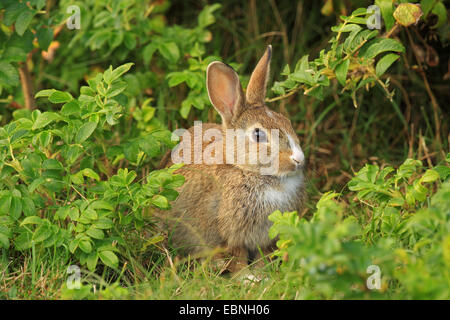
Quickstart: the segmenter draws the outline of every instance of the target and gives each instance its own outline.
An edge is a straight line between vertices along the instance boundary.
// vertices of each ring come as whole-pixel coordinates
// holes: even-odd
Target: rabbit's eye
[[[267,142],[267,138],[266,133],[262,130],[258,128],[255,128],[252,133],[252,137],[253,141],[258,142]]]

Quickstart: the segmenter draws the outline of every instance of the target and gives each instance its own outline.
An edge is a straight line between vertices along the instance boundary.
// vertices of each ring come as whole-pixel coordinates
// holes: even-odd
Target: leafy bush
[[[15,120],[0,129],[1,162],[0,207],[0,244],[2,248],[23,251],[39,245],[48,248],[64,248],[70,251],[81,264],[87,266],[89,270],[95,270],[99,259],[107,266],[117,269],[119,262],[117,255],[126,246],[124,239],[128,230],[144,227],[144,216],[150,207],[169,208],[169,202],[178,197],[175,189],[183,184],[184,176],[172,174],[179,166],[159,171],[154,171],[146,177],[144,183],[136,181],[136,171],[121,167],[113,174],[113,166],[127,154],[128,158],[138,166],[145,162],[147,158],[160,154],[162,145],[172,148],[171,133],[164,129],[157,129],[117,144],[113,128],[123,114],[122,101],[127,98],[121,94],[128,85],[120,78],[131,68],[132,64],[126,64],[114,69],[110,68],[88,81],[89,85],[81,87],[79,99],[74,99],[69,93],[52,89],[38,92],[35,97],[47,97],[51,103],[62,104],[60,112],[47,112],[20,110],[14,113]]]
[[[279,236],[277,243],[278,249],[275,254],[282,259],[281,269],[285,276],[285,281],[295,287],[302,287],[302,298],[353,298],[384,297],[384,293],[393,298],[410,299],[450,299],[449,259],[450,209],[450,194],[449,167],[441,166],[423,171],[421,161],[408,159],[395,171],[391,166],[381,170],[375,165],[365,165],[348,184],[349,190],[358,191],[356,196],[366,216],[360,216],[360,222],[354,216],[346,214],[346,207],[344,203],[334,201],[338,194],[330,192],[323,195],[317,204],[317,209],[310,221],[299,217],[296,212],[275,212],[268,218],[274,222],[269,234],[273,238]],[[381,270],[382,282],[378,291],[367,287],[366,282],[373,270],[369,268],[374,265]],[[433,192],[423,185],[436,182],[437,192]]]
[[[389,67],[393,63],[400,57],[396,54],[389,53],[379,60],[375,67],[375,58],[379,55],[386,52],[404,52],[405,48],[401,43],[394,39],[378,37],[379,30],[364,29],[359,25],[365,25],[370,15],[365,8],[356,9],[349,17],[342,16],[343,23],[331,29],[338,34],[330,40],[331,46],[329,51],[322,50],[318,58],[312,62],[308,62],[308,54],[298,61],[292,74],[288,64],[281,74],[288,77],[285,81],[275,83],[273,89],[275,93],[285,95],[287,89],[290,95],[299,89],[304,88],[305,93],[323,100],[323,86],[330,86],[330,79],[337,78],[338,82],[343,86],[343,90],[350,90],[355,107],[357,107],[356,96],[356,91],[362,88],[367,88],[376,82],[381,84],[389,98],[392,99],[392,95],[387,88],[388,83],[384,83],[379,79]],[[345,40],[341,41],[343,34],[347,34]]]

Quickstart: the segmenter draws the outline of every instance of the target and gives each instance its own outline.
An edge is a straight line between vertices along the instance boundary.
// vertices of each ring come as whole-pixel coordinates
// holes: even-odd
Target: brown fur
[[[234,271],[245,266],[249,257],[257,255],[259,248],[266,254],[274,249],[274,241],[268,238],[268,230],[272,224],[267,217],[275,210],[288,211],[301,210],[304,202],[304,186],[302,173],[290,158],[292,152],[287,136],[290,135],[298,144],[298,139],[288,118],[271,110],[264,105],[264,98],[270,59],[270,46],[252,74],[246,97],[244,97],[237,75],[230,67],[218,62],[213,62],[208,68],[207,84],[211,101],[222,117],[223,125],[213,124],[203,124],[203,131],[212,128],[221,129],[225,138],[227,128],[246,129],[256,124],[259,128],[272,129],[280,129],[279,172],[273,175],[260,175],[261,164],[207,164],[187,164],[176,172],[185,176],[186,182],[179,190],[179,196],[170,210],[159,213],[164,217],[171,232],[172,244],[186,254],[201,253],[222,247],[236,261],[228,268]],[[279,191],[281,195],[291,190],[294,185],[291,196],[280,199],[273,198]],[[212,143],[223,143],[219,140],[203,142],[202,151]],[[165,156],[165,166],[170,166],[173,162]],[[246,157],[252,156],[246,147]],[[193,133],[194,128],[190,128],[188,132]]]

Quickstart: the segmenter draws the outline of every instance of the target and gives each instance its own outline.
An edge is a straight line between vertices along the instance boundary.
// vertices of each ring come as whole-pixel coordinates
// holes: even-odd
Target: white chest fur
[[[286,208],[295,199],[299,189],[304,182],[304,178],[302,174],[297,175],[285,177],[281,178],[279,185],[275,187],[269,186],[262,192],[261,196],[261,200],[265,206],[273,207],[282,210]]]

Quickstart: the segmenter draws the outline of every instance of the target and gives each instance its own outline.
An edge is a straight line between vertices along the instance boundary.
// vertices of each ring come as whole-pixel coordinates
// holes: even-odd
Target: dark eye
[[[262,130],[258,128],[255,128],[252,133],[252,137],[253,141],[258,142],[267,142],[267,138],[266,133]]]

